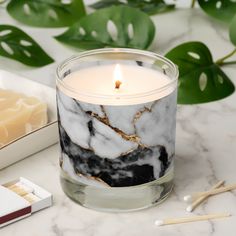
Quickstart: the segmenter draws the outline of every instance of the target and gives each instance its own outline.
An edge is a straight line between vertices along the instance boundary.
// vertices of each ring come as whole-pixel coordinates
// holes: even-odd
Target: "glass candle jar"
[[[66,60],[57,68],[57,99],[61,154],[60,158],[61,174],[61,184],[64,191],[71,199],[86,207],[106,211],[129,211],[141,209],[158,204],[168,196],[173,186],[173,165],[175,145],[176,103],[178,70],[172,62],[161,56],[151,52],[133,49],[123,49],[110,48],[87,51]]]

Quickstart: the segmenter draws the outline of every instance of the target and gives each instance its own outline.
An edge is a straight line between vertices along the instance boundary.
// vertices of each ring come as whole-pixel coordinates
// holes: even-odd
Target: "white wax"
[[[73,89],[73,93],[67,89],[63,88],[60,84],[58,85],[61,90],[68,95],[73,97],[81,101],[95,104],[106,105],[130,105],[144,103],[159,99],[169,94],[173,91],[173,88],[161,89],[166,86],[171,82],[169,77],[158,71],[151,69],[133,65],[119,65],[119,71],[118,76],[115,69],[117,65],[113,64],[114,65],[103,65],[79,70],[70,74],[64,78],[63,82],[66,87]],[[121,85],[119,89],[115,89],[115,80],[121,80]],[[164,91],[154,91],[159,89]]]

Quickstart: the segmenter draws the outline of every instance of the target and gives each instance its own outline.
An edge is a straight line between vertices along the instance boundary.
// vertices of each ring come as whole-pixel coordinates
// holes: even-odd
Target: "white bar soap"
[[[45,125],[47,122],[47,104],[42,102],[37,98],[33,97],[29,97],[23,94],[19,93],[9,90],[0,89],[0,148],[10,142]]]

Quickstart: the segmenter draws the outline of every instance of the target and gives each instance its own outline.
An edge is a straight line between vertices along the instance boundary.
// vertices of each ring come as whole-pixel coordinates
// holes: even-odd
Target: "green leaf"
[[[30,66],[39,67],[52,63],[54,60],[44,52],[42,48],[29,36],[24,32],[21,30],[13,26],[9,25],[0,25],[0,55],[22,62],[22,63]]]
[[[76,22],[76,21],[85,15],[85,10],[84,5],[82,0],[11,0],[7,7],[7,10],[10,15],[17,20],[25,24],[38,27],[58,27],[69,26]]]
[[[234,85],[227,76],[220,68],[217,64],[214,63],[212,57],[211,53],[206,45],[200,42],[187,42],[176,47],[166,54],[166,57],[173,61],[178,66],[180,74],[179,80],[178,95],[178,103],[183,104],[192,104],[209,102],[225,98],[231,94],[235,91]]]
[[[236,12],[236,1],[232,0],[198,0],[198,2],[201,8],[209,15],[222,21],[227,22],[227,23],[231,21]]]
[[[118,6],[119,5],[125,5],[125,3],[118,0],[101,0],[97,2],[88,6],[92,7],[90,8],[99,9],[109,7],[116,5]]]
[[[174,4],[167,4],[162,0],[151,0],[147,1],[143,0],[144,1],[136,0],[127,0],[127,3],[125,4],[124,1],[118,0],[101,0],[89,6],[95,9],[98,9],[108,7],[115,5],[127,5],[131,7],[137,8],[145,12],[150,15],[156,14],[172,10],[176,7],[175,6]]]
[[[113,7],[102,9],[95,12],[83,18],[77,23],[72,26],[64,33],[54,38],[64,43],[80,48],[89,49],[105,47],[107,46],[112,47],[124,47],[146,49],[151,43],[154,37],[155,33],[155,27],[149,16],[142,12],[136,9],[125,6],[113,6]]]
[[[230,25],[230,38],[232,43],[236,46],[236,13]]]

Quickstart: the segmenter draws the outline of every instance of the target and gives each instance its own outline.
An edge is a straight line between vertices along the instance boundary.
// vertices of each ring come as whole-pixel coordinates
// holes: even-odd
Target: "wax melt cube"
[[[34,97],[30,97],[13,91],[0,89],[0,147],[32,131],[41,127],[47,123],[47,105],[38,99]]]

